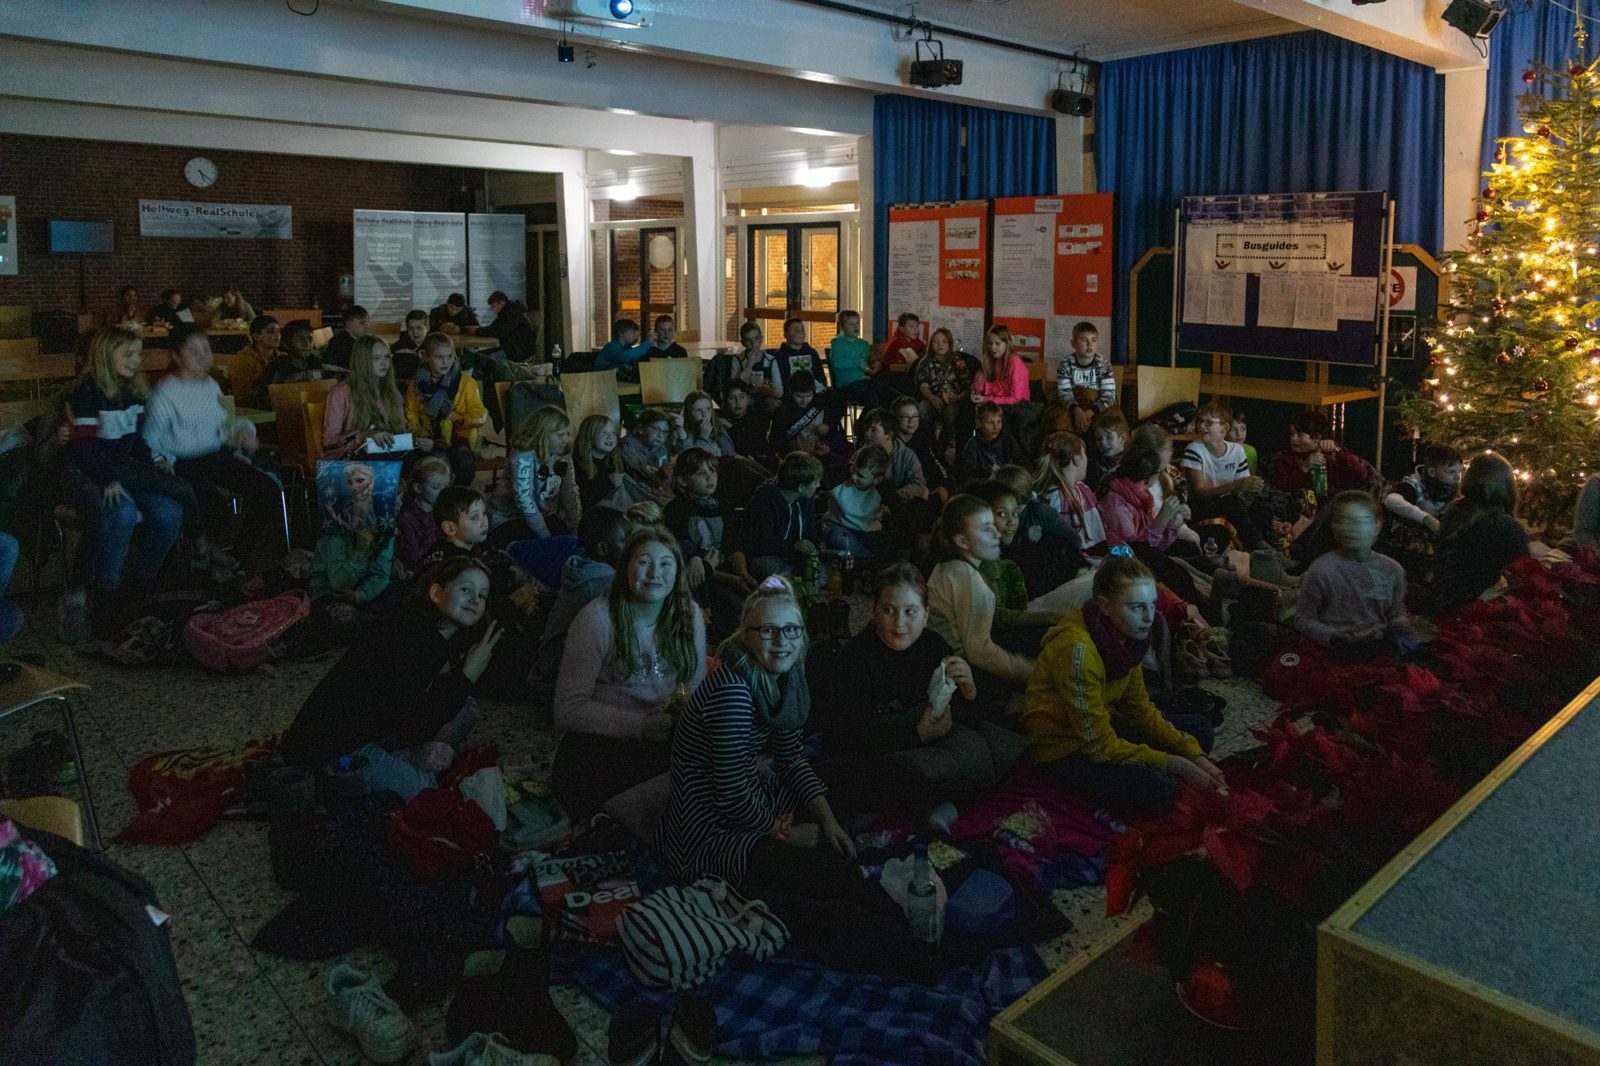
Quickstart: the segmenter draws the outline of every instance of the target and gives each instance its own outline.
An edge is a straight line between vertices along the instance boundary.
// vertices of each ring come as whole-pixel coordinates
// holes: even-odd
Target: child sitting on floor
[[[1120,407],[1113,406],[1096,414],[1090,428],[1090,436],[1087,441],[1090,447],[1086,480],[1097,495],[1103,495],[1113,471],[1128,447],[1132,432]]]
[[[1001,466],[1025,461],[1024,452],[1014,436],[1004,428],[1004,412],[999,404],[986,401],[977,404],[975,410],[975,433],[961,448],[955,464],[954,479],[958,485],[975,480],[987,480],[995,469]]]
[[[1070,355],[1061,360],[1058,369],[1058,387],[1061,401],[1069,406],[1074,430],[1080,433],[1088,431],[1093,423],[1094,415],[1116,405],[1116,378],[1108,359],[1097,352],[1098,329],[1092,322],[1080,321],[1073,326]]]
[[[674,466],[675,497],[664,507],[663,523],[676,539],[685,562],[690,591],[696,602],[710,609],[712,616],[707,627],[714,640],[726,636],[736,622],[744,599],[754,588],[744,553],[737,549],[733,532],[737,520],[730,507],[718,497],[719,467],[717,457],[702,448],[688,448],[677,457]]]
[[[610,507],[598,506],[585,513],[578,524],[577,535],[581,551],[563,562],[558,592],[548,614],[529,678],[530,685],[551,684],[555,682],[571,623],[583,607],[609,590],[624,543],[629,535],[630,526],[625,514]]]
[[[828,456],[831,450],[828,438],[831,429],[827,424],[823,402],[818,398],[815,382],[810,372],[801,370],[791,376],[782,401],[773,417],[769,431],[769,447],[772,454],[782,456],[798,451],[821,457]]]
[[[422,451],[445,455],[451,464],[454,484],[470,485],[475,475],[476,458],[474,450],[478,442],[480,429],[488,419],[477,381],[463,372],[458,360],[453,341],[444,333],[429,333],[420,348],[421,363],[406,392],[406,417],[416,447]]]
[[[1431,569],[1442,516],[1459,491],[1464,469],[1460,454],[1453,448],[1431,444],[1424,447],[1421,464],[1384,495],[1384,508],[1392,518],[1384,543],[1401,562],[1425,570]]]
[[[722,412],[723,430],[731,441],[737,455],[763,462],[768,460],[767,436],[770,422],[752,403],[751,388],[742,380],[736,378],[728,382],[723,391]]]
[[[670,477],[668,440],[672,429],[672,418],[666,411],[658,408],[648,408],[640,414],[632,431],[623,440],[621,446],[622,461],[626,471],[652,492],[663,489],[668,485]]]
[[[1025,466],[1009,465],[997,469],[992,480],[1006,486],[1017,503],[1014,534],[1003,538],[1002,555],[1020,569],[1032,600],[1048,595],[1077,576],[1087,565],[1079,547],[1077,534],[1052,503],[1034,489],[1034,476]]]
[[[594,507],[604,505],[624,510],[636,500],[645,498],[648,494],[644,487],[626,473],[618,444],[619,438],[616,423],[605,414],[590,414],[580,423],[573,446],[575,478],[580,500],[580,511],[585,512]]]
[[[802,452],[792,452],[780,463],[776,477],[758,489],[752,496],[746,511],[749,532],[747,549],[750,573],[758,581],[772,574],[794,574],[803,571],[806,557],[816,552],[815,496],[821,484],[822,464],[816,457]]]
[[[408,492],[397,513],[397,530],[394,566],[395,580],[407,580],[420,569],[421,562],[438,542],[438,527],[433,513],[435,504],[442,491],[450,485],[452,474],[448,460],[441,456],[434,455],[423,458],[412,467],[408,481]]]
[[[1160,456],[1156,451],[1141,445],[1129,449],[1120,462],[1100,507],[1108,542],[1113,546],[1141,542],[1164,552],[1180,540],[1199,547],[1200,537],[1186,524],[1184,507],[1176,495],[1166,495],[1159,507],[1155,503],[1153,493],[1164,473]]]
[[[889,454],[879,445],[868,444],[858,447],[851,460],[849,478],[830,489],[828,508],[822,523],[825,541],[828,547],[870,561],[880,556],[888,547],[883,530],[884,503],[878,488],[888,470]]]
[[[507,438],[508,474],[505,487],[491,503],[491,523],[496,543],[504,544],[520,538],[544,538],[575,529],[581,511],[580,496],[572,455],[572,426],[565,410],[550,404],[531,412]]]
[[[1432,590],[1432,608],[1437,612],[1450,611],[1479,598],[1491,598],[1505,588],[1504,570],[1529,552],[1528,536],[1515,516],[1516,492],[1514,472],[1505,459],[1493,452],[1475,456],[1462,479],[1460,497],[1447,508],[1441,520]]]
[[[462,486],[452,486],[439,494],[434,506],[434,516],[439,532],[439,540],[422,561],[422,566],[427,567],[449,558],[473,556],[478,546],[483,544],[487,537],[489,526],[486,503],[482,494],[473,489]]]
[[[1242,411],[1234,410],[1232,414],[1232,418],[1226,440],[1241,446],[1245,453],[1250,474],[1254,475],[1258,473],[1259,464],[1257,448],[1247,442],[1248,430],[1246,415]]]
[[[1411,637],[1404,604],[1406,585],[1405,571],[1398,562],[1373,550],[1382,522],[1382,509],[1371,495],[1360,491],[1345,491],[1332,500],[1331,532],[1335,549],[1318,556],[1301,578],[1295,616],[1297,630],[1324,647],[1368,653],[1411,643]]]
[[[1106,535],[1096,495],[1086,481],[1090,463],[1087,447],[1083,439],[1076,434],[1062,432],[1048,436],[1043,443],[1042,454],[1036,466],[1035,489],[1071,526],[1077,534],[1080,551],[1095,555],[1104,553]]]

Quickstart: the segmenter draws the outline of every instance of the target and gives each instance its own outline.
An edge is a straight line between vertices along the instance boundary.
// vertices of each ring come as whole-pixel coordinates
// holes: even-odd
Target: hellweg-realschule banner
[[[140,236],[239,239],[292,239],[292,207],[287,205],[263,205],[154,200],[139,200]]]

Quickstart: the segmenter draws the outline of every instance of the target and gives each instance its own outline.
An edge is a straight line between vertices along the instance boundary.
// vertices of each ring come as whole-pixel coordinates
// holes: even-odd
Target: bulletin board
[[[949,328],[960,348],[973,353],[980,351],[985,329],[989,263],[988,201],[966,201],[944,204],[890,207],[889,217],[888,302],[891,318],[883,326],[882,336],[892,336],[900,313],[911,312],[920,316],[924,340],[937,328]]]
[[[1043,358],[1053,379],[1056,365],[1069,353],[1073,327],[1084,320],[1094,324],[1099,333],[1099,351],[1111,351],[1113,254],[1112,236],[1112,193],[1099,193],[1046,198],[1002,198],[994,201],[993,319],[1010,330],[1016,350],[1031,360]]]
[[[1385,192],[1185,196],[1179,210],[1177,270],[1177,349],[1370,367],[1378,364],[1380,278],[1388,274],[1385,252],[1390,206]]]

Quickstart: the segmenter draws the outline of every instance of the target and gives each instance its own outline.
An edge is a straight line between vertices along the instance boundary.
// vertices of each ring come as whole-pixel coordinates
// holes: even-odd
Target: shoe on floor
[[[656,1062],[660,1051],[660,1018],[642,1003],[636,1001],[624,1004],[613,1013],[608,1026],[607,1047],[607,1060],[610,1066],[646,1066]]]
[[[685,993],[678,998],[674,1005],[671,1024],[661,1060],[663,1066],[695,1066],[708,1062],[716,1050],[717,1020],[711,1004],[702,997],[693,993]]]
[[[526,1053],[509,1046],[500,1034],[473,1033],[458,1046],[450,1051],[429,1053],[429,1066],[561,1066],[561,1061],[552,1055],[541,1053]]]
[[[329,971],[327,979],[330,1021],[335,1029],[355,1040],[368,1060],[386,1064],[400,1062],[417,1046],[417,1036],[412,1024],[394,1001],[384,993],[376,975],[349,964],[338,964]]]
[[[543,927],[517,926],[508,930],[510,941],[504,950],[475,953],[467,959],[466,974],[458,983],[445,1016],[447,1039],[464,1043],[472,1034],[496,1033],[507,1046],[524,1054],[544,1054],[561,1063],[576,1057],[579,1047],[577,1037],[549,995],[549,958],[547,945],[543,944]]]

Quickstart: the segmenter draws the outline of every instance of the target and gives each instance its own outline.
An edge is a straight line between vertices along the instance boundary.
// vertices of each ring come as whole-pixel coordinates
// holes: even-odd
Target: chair
[[[1185,402],[1198,404],[1202,371],[1198,368],[1179,368],[1140,365],[1135,368],[1136,420],[1143,421],[1174,403]]]
[[[64,797],[48,795],[0,801],[0,818],[10,819],[22,826],[51,833],[64,838],[81,847],[85,842],[82,810],[78,804]]]
[[[325,349],[331,340],[335,331],[330,327],[313,328],[312,337],[313,347],[319,350]]]
[[[404,324],[399,322],[371,322],[368,327],[368,332],[381,336],[391,334],[399,335],[404,332]]]
[[[0,338],[28,338],[31,333],[31,308],[27,305],[0,305]]]
[[[293,310],[271,309],[260,312],[274,318],[281,326],[297,320],[306,320],[310,322],[313,330],[321,329],[322,325],[322,311],[318,309],[306,310]]]
[[[316,464],[324,456],[323,433],[326,405],[325,401],[308,401],[303,406],[304,415],[303,422],[304,443],[308,460],[308,477],[314,477]]]
[[[313,454],[307,447],[304,405],[312,401],[324,401],[336,382],[330,379],[273,384],[268,387],[269,400],[274,413],[278,436],[279,459],[281,467],[294,470],[306,478],[314,478]],[[316,452],[320,453],[320,438]]]
[[[697,358],[652,359],[639,364],[641,395],[642,402],[648,405],[661,404],[680,404],[689,393],[699,388],[703,361]]]
[[[603,414],[620,423],[621,412],[619,391],[615,371],[605,370],[579,373],[564,373],[561,378],[561,387],[565,397],[568,416],[575,426],[591,414]]]
[[[0,686],[0,720],[44,704],[54,704],[60,711],[76,765],[79,790],[88,819],[91,837],[97,849],[103,850],[104,844],[101,837],[93,795],[71,704],[65,693],[74,689],[88,688],[86,684],[25,664],[20,664],[20,673]]]

